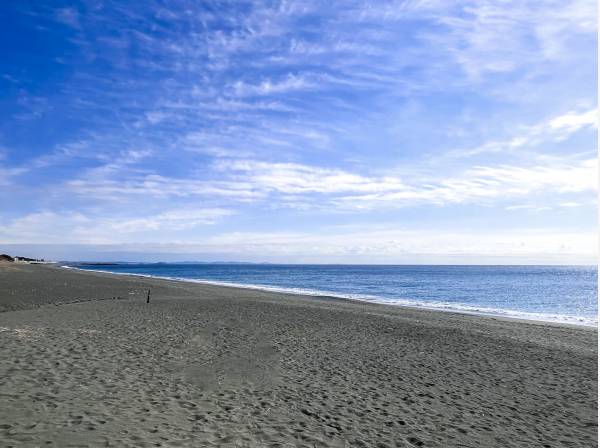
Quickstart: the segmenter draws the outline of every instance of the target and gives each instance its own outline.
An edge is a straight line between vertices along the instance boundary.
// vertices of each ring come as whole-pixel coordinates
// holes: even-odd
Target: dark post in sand
[[[149,303],[150,301],[150,288],[147,293],[147,296],[146,303]]]

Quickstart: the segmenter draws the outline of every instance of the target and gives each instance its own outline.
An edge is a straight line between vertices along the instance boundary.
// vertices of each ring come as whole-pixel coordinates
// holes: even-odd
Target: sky
[[[42,1],[1,2],[0,8],[0,252],[68,260],[181,260],[307,263],[594,263],[597,252],[597,13],[595,0],[506,1],[502,0],[302,1]]]

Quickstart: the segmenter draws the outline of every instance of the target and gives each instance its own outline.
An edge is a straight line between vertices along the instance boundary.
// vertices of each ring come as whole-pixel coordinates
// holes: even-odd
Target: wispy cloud
[[[389,176],[379,177],[362,175],[339,169],[331,169],[294,163],[276,163],[247,160],[222,159],[212,164],[220,180],[170,178],[154,174],[130,177],[118,181],[108,178],[69,181],[66,188],[77,194],[110,200],[122,201],[128,197],[137,196],[162,198],[198,196],[208,198],[220,197],[224,199],[243,202],[267,200],[277,202],[294,207],[314,201],[318,204],[334,208],[362,210],[377,207],[402,207],[426,204],[439,206],[464,203],[487,204],[522,197],[552,193],[556,195],[553,201],[560,201],[561,195],[584,193],[593,194],[597,186],[597,159],[582,160],[572,163],[556,163],[526,167],[505,165],[472,167],[456,176],[433,176],[403,180],[399,177]],[[95,169],[96,173],[111,174],[113,164],[108,164],[106,169]]]
[[[0,186],[10,186],[13,182],[13,178],[27,172],[27,168],[23,167],[17,167],[5,168],[0,165]]]
[[[79,180],[69,181],[66,186],[67,190],[83,196],[118,202],[126,200],[136,196],[146,198],[191,197],[197,196],[212,197],[216,196],[242,202],[264,197],[264,193],[253,190],[252,185],[241,182],[223,181],[209,181],[169,177],[153,174],[143,176],[131,177],[125,180],[100,179],[95,181]]]
[[[337,169],[329,169],[292,163],[274,163],[245,160],[223,160],[214,164],[218,170],[230,172],[239,179],[262,189],[284,193],[296,194],[301,193],[317,193],[326,194],[356,192],[380,192],[400,190],[407,188],[399,179],[391,178],[371,178]]]
[[[79,29],[81,26],[79,18],[79,12],[74,8],[61,8],[56,11],[56,20],[63,24],[67,25],[74,28]]]
[[[99,223],[105,225],[111,230],[128,233],[137,232],[141,232],[149,230],[166,230],[170,232],[193,228],[202,225],[208,225],[215,224],[223,218],[234,214],[232,210],[218,208],[198,209],[189,208],[191,209],[171,210],[155,215],[147,216],[137,219],[116,220]]]
[[[233,215],[235,211],[219,208],[188,208],[171,210],[155,214],[146,213],[141,217],[136,217],[132,214],[115,217],[109,217],[83,213],[46,211],[32,213],[3,223],[0,233],[0,243],[46,243],[50,240],[64,244],[82,243],[91,244],[103,244],[120,242],[141,241],[146,242],[160,240],[167,234],[170,241],[177,240],[176,235],[183,231],[188,231],[198,227],[214,225],[226,217]]]
[[[598,111],[594,109],[583,112],[571,112],[553,117],[542,123],[530,126],[525,126],[514,136],[507,140],[491,141],[472,149],[451,151],[444,156],[449,157],[467,157],[487,153],[509,152],[524,149],[530,149],[534,148],[542,143],[550,141],[561,141],[567,139],[573,134],[584,129],[597,127],[598,119]]]
[[[597,127],[599,116],[598,109],[594,109],[582,113],[570,112],[564,115],[554,118],[548,123],[548,127],[554,131],[563,132],[570,134],[576,132],[585,127]]]
[[[550,210],[553,208],[546,206],[541,206],[529,204],[520,204],[516,205],[513,205],[505,207],[505,210],[509,211],[524,210],[531,210],[537,212],[538,212]]]
[[[21,53],[6,46],[7,64],[0,78],[6,87],[0,145],[4,148],[0,171],[4,240],[33,241],[138,241],[206,238],[213,222],[229,229],[219,237],[233,239],[221,249],[233,251],[234,244],[258,251],[270,248],[236,240],[231,235],[266,235],[267,243],[290,237],[290,251],[300,251],[305,241],[320,245],[323,228],[347,222],[395,224],[408,219],[441,231],[464,217],[488,213],[491,221],[511,226],[517,217],[531,228],[541,216],[557,223],[561,235],[595,227],[596,164],[590,153],[596,145],[594,133],[597,66],[590,56],[596,49],[595,3],[590,0],[526,2],[411,0],[378,2],[351,0],[342,5],[314,0],[299,2],[229,2],[184,0],[167,5],[155,0],[142,3],[73,3],[64,9],[44,0],[24,6],[2,3],[2,14],[19,22]],[[384,233],[374,231],[364,246],[383,253],[387,245]],[[356,232],[330,251],[341,256],[364,250],[350,243]],[[54,222],[54,233],[41,231],[44,222]],[[436,241],[433,232],[417,236]]]
[[[449,32],[443,36],[431,34],[430,38],[450,51],[469,76],[475,80],[488,73],[501,72],[512,72],[525,66],[533,67],[551,60],[570,60],[570,40],[575,35],[595,32],[595,26],[591,17],[595,17],[595,2],[588,0],[579,0],[567,3],[558,1],[532,3],[515,1],[501,3],[486,0],[473,3],[449,2],[440,11],[439,4],[433,4],[425,10],[435,16],[440,23],[448,28]],[[452,9],[461,11],[462,15],[449,13]]]
[[[509,166],[477,167],[465,171],[460,177],[440,179],[431,179],[430,183],[423,185],[414,185],[400,190],[374,194],[354,195],[341,199],[342,203],[356,207],[371,207],[381,203],[403,205],[418,203],[429,203],[439,205],[466,203],[488,203],[493,200],[497,201],[549,192],[566,193],[593,192],[597,185],[597,163],[594,158],[572,165],[565,165],[522,167]]]
[[[293,91],[312,89],[317,88],[318,77],[313,76],[289,74],[282,79],[274,81],[272,80],[265,80],[257,84],[251,84],[241,81],[237,81],[231,86],[232,93],[236,96],[266,95],[287,93]]]

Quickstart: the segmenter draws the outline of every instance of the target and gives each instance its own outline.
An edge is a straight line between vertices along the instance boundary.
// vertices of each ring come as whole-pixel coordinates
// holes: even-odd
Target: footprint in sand
[[[186,365],[183,370],[184,380],[197,386],[204,390],[213,390],[217,388],[235,388],[248,383],[259,388],[265,388],[272,387],[278,378],[279,359],[279,352],[266,335],[245,328],[238,323],[227,323],[222,325],[214,324],[192,338],[189,343],[189,353],[188,358],[191,362]]]

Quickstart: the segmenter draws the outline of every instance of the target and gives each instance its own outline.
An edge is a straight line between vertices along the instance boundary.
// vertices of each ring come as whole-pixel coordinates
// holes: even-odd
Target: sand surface
[[[0,266],[0,333],[0,447],[34,447],[152,447],[157,446],[242,447],[597,447],[597,330],[505,320],[346,301],[177,282],[72,271],[52,266]],[[145,304],[145,291],[152,288],[152,303]]]

